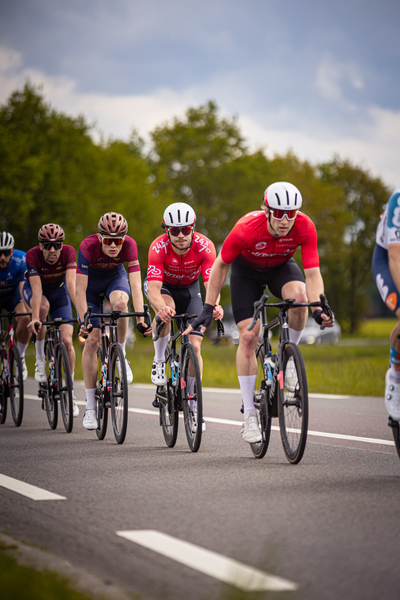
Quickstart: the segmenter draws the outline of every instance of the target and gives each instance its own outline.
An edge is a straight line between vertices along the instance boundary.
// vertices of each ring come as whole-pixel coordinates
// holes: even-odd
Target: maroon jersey
[[[42,285],[49,285],[54,284],[65,278],[66,271],[72,269],[76,271],[76,257],[74,247],[67,245],[63,245],[58,261],[54,264],[50,264],[45,261],[44,257],[39,245],[27,251],[26,255],[27,269],[27,279],[32,276],[40,276]]]
[[[78,260],[78,265],[77,269],[78,273],[87,275],[90,272],[108,271],[117,268],[125,262],[128,262],[128,273],[133,272],[140,271],[140,266],[138,260],[137,243],[129,236],[125,236],[124,242],[117,257],[110,257],[105,254],[102,249],[102,244],[97,234],[92,234],[82,241],[79,247]]]

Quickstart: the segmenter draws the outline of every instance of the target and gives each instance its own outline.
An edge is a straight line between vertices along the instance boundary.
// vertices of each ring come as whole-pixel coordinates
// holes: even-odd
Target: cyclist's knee
[[[94,330],[93,334],[89,335],[85,342],[85,344],[84,349],[86,353],[91,354],[96,354],[99,343],[100,340],[98,335],[96,335],[96,330]]]

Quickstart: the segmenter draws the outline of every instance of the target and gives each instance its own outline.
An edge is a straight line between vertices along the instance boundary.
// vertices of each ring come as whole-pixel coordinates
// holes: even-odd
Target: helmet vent
[[[279,195],[276,193],[275,195],[279,206],[281,205],[281,203]]]

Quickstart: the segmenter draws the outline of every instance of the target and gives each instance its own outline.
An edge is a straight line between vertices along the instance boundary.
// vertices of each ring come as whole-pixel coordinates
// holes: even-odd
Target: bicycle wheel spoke
[[[167,385],[158,387],[156,395],[159,403],[160,417],[160,423],[162,428],[164,439],[168,447],[172,448],[175,446],[177,438],[179,421],[179,417],[176,394],[175,396],[176,388],[172,385],[171,356],[171,348],[167,346],[165,355],[166,361],[166,369]]]
[[[198,452],[201,443],[203,424],[203,413],[202,392],[200,371],[196,352],[192,344],[184,345],[183,352],[182,370],[180,383],[181,391],[182,408],[184,415],[184,422],[187,439],[190,448],[192,452]]]
[[[46,342],[45,346],[46,364],[47,386],[45,397],[45,406],[47,418],[51,429],[55,429],[57,427],[58,417],[58,406],[55,394],[55,382],[56,376],[55,369],[54,346],[52,342],[48,343]]]
[[[67,433],[71,433],[73,426],[73,404],[72,381],[67,352],[65,347],[62,343],[57,346],[56,367],[56,387],[60,405],[64,426]]]
[[[97,437],[99,440],[103,440],[106,434],[108,421],[108,409],[106,405],[106,382],[103,383],[103,366],[108,350],[107,343],[105,342],[106,347],[103,347],[103,342],[99,346],[97,354],[98,366],[97,382],[95,395],[96,399],[97,415],[97,420],[98,426],[96,430]]]
[[[22,375],[22,362],[17,346],[10,346],[10,362],[9,385],[9,391],[11,411],[14,423],[16,426],[20,426],[22,422],[24,399],[24,389]]]
[[[111,376],[111,381],[110,400],[112,421],[115,439],[119,444],[123,443],[126,435],[128,414],[128,388],[125,364],[125,358],[119,345],[112,346],[111,359],[110,358],[111,366],[110,370]]]

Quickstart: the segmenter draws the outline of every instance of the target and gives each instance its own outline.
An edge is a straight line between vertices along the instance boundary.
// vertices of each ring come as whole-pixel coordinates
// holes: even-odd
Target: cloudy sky
[[[156,126],[183,114],[189,106],[198,106],[212,99],[219,105],[221,115],[238,117],[240,129],[252,148],[263,146],[268,155],[293,150],[296,155],[314,163],[332,158],[335,153],[381,177],[391,187],[400,187],[400,0],[180,0],[2,0],[0,4],[0,103],[4,103],[12,91],[23,86],[28,77],[35,84],[42,84],[45,98],[56,109],[75,116],[81,113],[105,135],[127,139],[133,127],[144,137]]]

